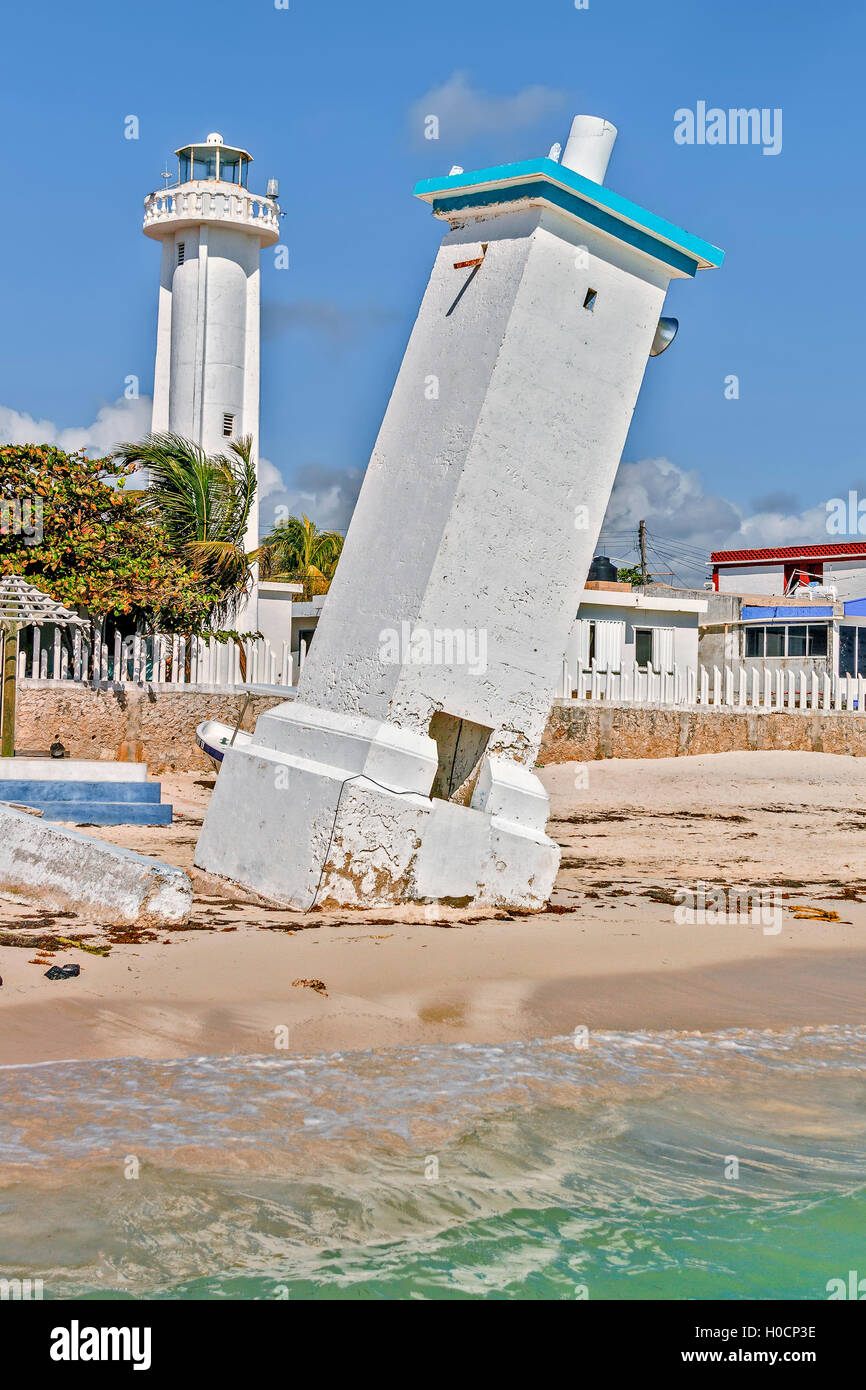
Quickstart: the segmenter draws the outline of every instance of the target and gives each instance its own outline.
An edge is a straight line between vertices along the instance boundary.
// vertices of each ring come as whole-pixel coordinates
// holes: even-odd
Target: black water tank
[[[600,555],[594,557],[590,565],[587,577],[588,581],[605,582],[617,582],[617,568],[607,556]]]

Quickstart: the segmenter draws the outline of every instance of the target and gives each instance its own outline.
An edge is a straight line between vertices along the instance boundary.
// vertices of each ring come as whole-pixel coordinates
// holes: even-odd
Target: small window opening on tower
[[[234,415],[229,413],[224,413],[223,418],[223,437],[231,437],[234,429]]]
[[[183,265],[185,258],[185,242],[179,242],[177,246],[177,265]]]
[[[597,298],[597,290],[590,288],[587,291],[584,301],[583,308],[591,311],[594,310]]]

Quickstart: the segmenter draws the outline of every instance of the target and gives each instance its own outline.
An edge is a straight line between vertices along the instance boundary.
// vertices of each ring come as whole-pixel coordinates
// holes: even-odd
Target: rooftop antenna
[[[166,167],[162,172],[160,176],[165,180],[166,190],[170,180],[173,176],[172,172],[168,168],[166,161]]]

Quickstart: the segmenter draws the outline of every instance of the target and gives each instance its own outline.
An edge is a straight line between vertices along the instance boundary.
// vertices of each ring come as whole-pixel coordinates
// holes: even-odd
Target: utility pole
[[[646,525],[645,520],[640,520],[639,525],[639,545],[640,551],[641,581],[642,585],[646,586],[648,582],[646,551]]]

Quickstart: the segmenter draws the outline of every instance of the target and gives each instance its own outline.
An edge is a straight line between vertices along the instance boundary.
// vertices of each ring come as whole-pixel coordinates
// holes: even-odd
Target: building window
[[[840,676],[866,676],[866,629],[848,625],[839,627],[839,667],[838,672]]]
[[[787,631],[787,656],[792,657],[805,657],[807,653],[807,627],[804,625],[788,626]]]
[[[653,634],[651,628],[635,628],[635,659],[639,667],[652,666],[653,644]]]
[[[590,311],[594,310],[597,298],[597,291],[591,288],[587,290],[584,302],[583,307]]]
[[[196,147],[193,152],[193,180],[215,180],[217,176],[217,147]]]
[[[828,653],[828,626],[822,625],[810,625],[808,629],[809,639],[809,655],[815,657],[826,657]]]
[[[780,626],[764,630],[766,635],[766,656],[771,659],[782,658],[786,655],[785,636],[785,628]]]
[[[758,626],[745,628],[745,658],[768,659],[816,657],[826,657],[828,653],[828,626],[824,624],[781,624],[766,627]]]
[[[223,418],[223,437],[232,437],[234,426],[234,414],[224,413]]]
[[[179,242],[177,245],[177,264],[180,265],[184,264],[185,256],[185,242]]]
[[[239,184],[240,180],[242,164],[246,162],[239,151],[221,151],[219,163],[219,177],[220,181]]]

